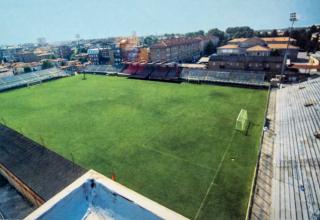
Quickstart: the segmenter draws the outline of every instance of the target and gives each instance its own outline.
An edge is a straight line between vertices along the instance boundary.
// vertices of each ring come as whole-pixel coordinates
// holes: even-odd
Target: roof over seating
[[[199,69],[183,68],[180,77],[185,80],[190,81],[212,82],[223,83],[242,85],[253,86],[267,86],[267,83],[264,82],[265,74],[264,72],[237,71],[217,71],[213,70]]]
[[[37,143],[4,125],[0,124],[0,164],[3,166],[35,192],[39,196],[46,201],[64,188],[76,179],[86,172],[86,170],[66,159],[43,146]]]
[[[98,73],[105,74],[112,73],[116,73],[120,72],[120,68],[112,66],[113,65],[87,65],[82,71],[82,72],[89,73]]]
[[[18,75],[4,77],[0,78],[0,91],[1,91],[14,88],[23,86],[35,83],[52,79],[62,77],[67,75],[64,71],[56,68],[49,68],[51,69],[46,69],[44,70],[27,73],[22,74]]]

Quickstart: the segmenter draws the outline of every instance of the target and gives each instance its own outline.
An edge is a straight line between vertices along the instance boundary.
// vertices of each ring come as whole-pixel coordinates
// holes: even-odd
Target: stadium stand
[[[238,72],[222,71],[217,71],[200,69],[184,68],[183,68],[181,73],[180,78],[187,81],[196,82],[211,82],[231,84],[259,86],[265,86],[267,85],[264,80],[265,76],[266,75],[262,72],[244,72],[236,71]]]
[[[271,219],[320,219],[320,139],[316,135],[320,130],[320,79],[318,78],[296,85],[289,85],[277,91],[276,106],[276,114],[274,156],[272,191]],[[305,103],[313,103],[310,105]]]
[[[0,170],[2,174],[5,173],[11,176],[13,181],[19,180],[20,184],[23,183],[23,187],[26,187],[32,190],[36,197],[42,199],[42,201],[46,201],[59,192],[76,179],[85,173],[86,170],[39,144],[27,138],[21,134],[11,129],[4,125],[0,124]]]
[[[164,79],[164,80],[168,81],[172,81],[176,82],[180,81],[179,78],[182,70],[183,69],[179,67],[174,64],[169,64],[169,71]]]
[[[154,67],[150,64],[138,64],[138,66],[136,72],[130,75],[129,78],[142,79],[147,79],[154,70]]]
[[[164,80],[166,78],[167,74],[169,71],[169,69],[167,65],[163,65],[159,64],[161,65],[156,65],[155,70],[150,74],[149,79],[156,80]]]
[[[33,72],[23,74],[19,75],[5,77],[1,78],[0,83],[0,91],[2,91],[18,87],[27,86],[35,84],[41,82],[53,79],[63,77],[68,75],[63,71],[56,68],[52,68],[50,69],[49,69]]]
[[[138,63],[130,63],[126,66],[125,67],[121,72],[122,72],[122,73],[131,75],[136,73],[138,68]]]
[[[136,68],[134,73],[132,73],[133,68],[130,64],[125,68],[123,72],[127,73],[131,72],[129,78],[142,79],[156,80],[165,81],[179,82],[180,80],[179,76],[182,68],[177,66],[173,63],[166,63],[162,64],[158,63],[141,63],[136,65],[139,66]]]
[[[115,67],[111,65],[88,65],[80,72],[86,73],[103,74],[113,74],[118,73],[122,70],[119,68]]]

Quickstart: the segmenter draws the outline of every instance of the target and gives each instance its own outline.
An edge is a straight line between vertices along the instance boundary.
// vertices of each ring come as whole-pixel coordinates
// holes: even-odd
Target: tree
[[[50,59],[56,59],[56,56],[54,55],[50,55]]]
[[[214,29],[210,29],[207,33],[206,35],[208,35],[215,36],[219,38],[219,41],[218,46],[223,45],[227,42],[227,37],[224,31],[222,31],[216,28],[212,28]]]
[[[285,30],[283,36],[285,37],[289,37],[289,31],[287,30]]]
[[[46,69],[54,67],[52,66],[54,65],[50,62],[46,60],[44,61],[43,61],[42,65],[42,69]]]
[[[188,37],[193,37],[204,36],[205,34],[206,33],[202,30],[198,30],[200,31],[186,33],[185,36]]]
[[[31,72],[32,71],[30,67],[28,66],[26,67],[24,67],[24,72],[27,73]]]
[[[280,56],[280,54],[279,50],[272,50],[270,54],[272,56]]]
[[[175,38],[175,34],[171,33],[173,34],[169,34],[167,33],[163,35],[167,38],[165,39],[170,39]]]
[[[225,32],[222,31],[216,28],[212,28],[214,29],[210,29],[207,33],[207,35],[211,35],[214,36],[219,37],[220,41],[222,41],[225,37]]]
[[[214,53],[216,49],[212,41],[210,40],[205,46],[204,50],[204,54],[206,55],[210,55]]]
[[[226,29],[226,32],[230,38],[239,38],[243,37],[245,38],[249,38],[254,36],[254,30],[247,26],[244,26],[240,27],[230,27]]]
[[[88,61],[87,58],[83,57],[79,58],[79,60],[81,63],[82,64]]]
[[[317,31],[317,27],[314,25],[312,25],[309,30],[311,34],[318,32]]]
[[[87,49],[83,47],[79,49],[79,53],[87,53]]]
[[[158,42],[158,38],[155,36],[148,36],[144,38],[143,42],[145,46],[149,47],[154,44]]]
[[[273,31],[272,29],[271,36],[272,37],[277,37],[278,35],[277,30],[275,28]]]

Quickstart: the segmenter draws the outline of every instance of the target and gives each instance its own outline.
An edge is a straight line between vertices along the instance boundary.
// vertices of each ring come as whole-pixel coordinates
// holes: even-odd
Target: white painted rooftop
[[[48,219],[53,220],[57,219],[82,220],[94,220],[98,219],[111,220],[150,220],[171,219],[177,220],[188,219],[183,216],[135,192],[108,178],[92,170],[90,170],[44,204],[28,216],[26,218],[27,220],[36,219],[43,220]]]

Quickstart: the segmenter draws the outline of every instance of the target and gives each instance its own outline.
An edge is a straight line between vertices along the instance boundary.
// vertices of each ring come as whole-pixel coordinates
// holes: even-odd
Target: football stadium
[[[87,170],[93,169],[138,193],[190,219],[245,219],[251,202],[252,187],[255,176],[269,93],[268,89],[262,89],[230,86],[226,85],[189,83],[185,80],[179,83],[150,80],[138,80],[132,77],[96,75],[87,73],[68,77],[53,70],[45,70],[48,78],[31,86],[23,80],[3,78],[0,84],[11,88],[0,93],[0,115],[2,136],[10,136],[11,144],[28,143],[29,149],[15,152],[17,155],[34,153],[29,158],[21,156],[20,160],[29,161],[33,170],[17,171],[25,184],[30,180],[30,187],[39,197],[34,204],[45,202]],[[55,180],[44,182],[40,182],[49,177],[67,179],[65,184],[50,187]],[[9,161],[4,166],[8,171],[15,166],[8,156],[1,161]],[[9,85],[12,80],[20,88],[12,89]],[[27,172],[39,172],[38,175],[27,176]],[[43,186],[49,187],[51,192],[43,190]],[[40,167],[47,170],[45,173],[39,171]],[[35,146],[39,148],[39,152],[34,152]]]

